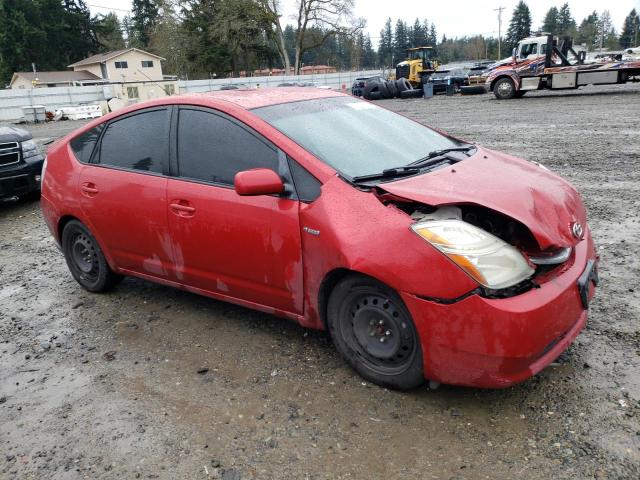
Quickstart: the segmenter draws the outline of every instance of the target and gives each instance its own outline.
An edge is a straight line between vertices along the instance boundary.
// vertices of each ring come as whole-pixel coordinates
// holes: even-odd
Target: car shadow
[[[328,332],[304,328],[293,321],[226,302],[132,277],[128,277],[107,296],[119,296],[126,295],[126,299],[119,299],[118,303],[125,303],[127,299],[144,298],[144,302],[158,312],[170,312],[165,314],[160,313],[160,324],[163,316],[172,317],[179,311],[189,321],[195,322],[191,327],[203,328],[203,343],[210,341],[214,343],[220,339],[213,338],[207,340],[207,328],[213,328],[209,325],[214,321],[217,329],[223,326],[245,331],[250,331],[263,338],[262,342],[284,344],[290,348],[290,352],[302,352],[308,350],[309,342],[313,342],[313,347],[321,356],[317,365],[318,371],[310,374],[320,376],[325,370],[321,366],[342,370],[341,374],[350,378],[350,383],[357,384],[367,383],[344,362],[334,347]],[[423,386],[407,391],[391,391],[399,397],[412,398],[421,402],[453,403],[461,408],[467,406],[475,410],[479,408],[490,410],[539,387],[543,388],[549,372],[544,371],[520,384],[503,389],[485,389],[459,386],[441,385],[434,389],[429,388],[427,381]],[[264,366],[263,360],[256,355],[254,368],[258,370]],[[292,355],[283,353],[292,364],[297,364]],[[170,335],[173,327],[169,325],[166,335]],[[384,388],[369,384],[372,389]],[[187,344],[181,348],[190,348]]]

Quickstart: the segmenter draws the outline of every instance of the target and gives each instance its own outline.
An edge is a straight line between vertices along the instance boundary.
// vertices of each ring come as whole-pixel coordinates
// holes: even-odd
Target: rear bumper
[[[0,169],[0,198],[5,198],[24,195],[40,190],[40,177],[44,160],[43,156],[38,156],[29,159],[27,162],[21,162],[10,168],[4,168]]]
[[[510,298],[500,299],[490,299],[474,295],[452,304],[435,303],[407,293],[401,294],[412,315],[419,334],[423,351],[425,377],[443,383],[488,388],[502,388],[523,381],[539,372],[560,355],[573,341],[586,324],[587,316],[577,283],[590,260],[597,261],[592,239],[588,236],[576,246],[572,265],[559,275],[551,279],[538,288]],[[595,292],[595,286],[592,281],[588,288],[588,299],[592,298]]]

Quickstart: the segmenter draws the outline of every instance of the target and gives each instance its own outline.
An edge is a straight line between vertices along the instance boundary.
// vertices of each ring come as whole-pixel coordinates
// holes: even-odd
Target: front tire
[[[516,93],[515,85],[512,79],[507,77],[503,77],[497,81],[494,85],[493,90],[495,97],[501,100],[507,99],[511,99],[515,97]]]
[[[359,275],[350,275],[338,283],[330,295],[327,311],[327,320],[329,332],[336,348],[348,364],[364,378],[380,386],[396,389],[409,389],[417,387],[424,383],[422,351],[418,335],[410,314],[399,296],[395,291],[371,278]]]
[[[97,242],[89,230],[80,222],[76,220],[72,220],[65,225],[62,235],[62,248],[69,269],[72,275],[79,284],[87,290],[94,293],[107,291],[114,287],[123,278],[111,270]]]

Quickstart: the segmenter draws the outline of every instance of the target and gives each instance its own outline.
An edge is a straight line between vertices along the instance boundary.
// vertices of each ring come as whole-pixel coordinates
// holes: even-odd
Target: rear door
[[[241,197],[233,190],[234,173],[253,168],[269,168],[285,176],[289,175],[286,157],[261,136],[247,126],[220,112],[192,107],[181,107],[177,118],[175,160],[171,167],[173,176],[168,183],[168,213],[178,281],[184,284],[229,298],[269,307],[279,311],[302,314],[302,261],[298,212],[300,204],[294,194]]]
[[[156,277],[167,278],[172,277],[172,260],[166,213],[166,196],[168,165],[171,106],[137,111],[108,123],[92,156],[82,168],[77,186],[82,210],[92,230],[108,251],[119,268]],[[83,155],[81,145],[76,145],[76,158]],[[88,142],[96,134],[89,131]],[[76,140],[81,143],[82,137]]]

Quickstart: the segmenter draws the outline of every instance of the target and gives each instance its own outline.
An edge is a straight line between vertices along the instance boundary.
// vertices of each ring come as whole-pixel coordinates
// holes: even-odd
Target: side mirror
[[[284,192],[284,183],[278,174],[270,169],[260,168],[242,171],[237,173],[234,178],[234,187],[237,194],[243,196],[252,196],[278,194]]]

